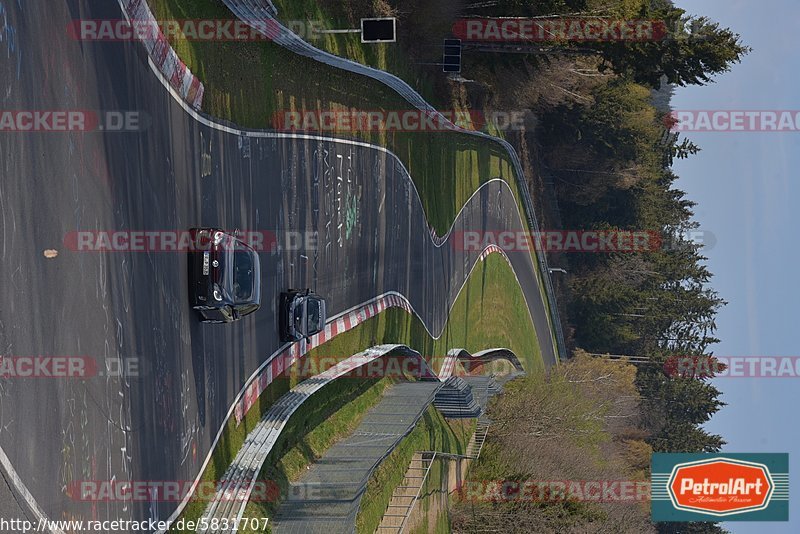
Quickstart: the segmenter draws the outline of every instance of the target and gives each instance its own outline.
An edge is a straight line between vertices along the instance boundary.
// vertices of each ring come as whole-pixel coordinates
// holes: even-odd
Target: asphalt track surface
[[[480,253],[456,251],[451,242],[433,245],[417,194],[404,168],[393,156],[377,148],[319,138],[299,139],[231,134],[195,121],[171,96],[149,68],[143,47],[136,43],[96,43],[72,41],[65,28],[72,19],[121,18],[118,3],[108,0],[59,2],[0,0],[0,110],[54,109],[135,110],[151,118],[145,132],[0,133],[0,341],[2,356],[86,356],[100,363],[101,374],[90,379],[0,378],[0,447],[40,509],[50,519],[166,519],[176,507],[176,502],[83,502],[67,495],[78,481],[191,481],[196,477],[234,398],[256,368],[280,347],[276,329],[277,293],[289,287],[312,287],[327,297],[331,316],[393,289],[405,294],[434,336],[441,332],[449,309]],[[64,247],[65,235],[76,230],[182,230],[196,225],[253,230],[317,232],[316,249],[262,253],[263,306],[255,315],[232,325],[201,325],[188,305],[186,256],[178,253],[73,252]],[[524,229],[512,193],[502,181],[492,181],[478,191],[461,212],[453,229]],[[548,364],[555,358],[532,260],[526,252],[509,255],[523,290]],[[139,363],[139,376],[110,376],[105,368],[118,360]],[[45,249],[58,249],[58,257],[46,259]],[[3,510],[14,507],[3,491]],[[9,464],[2,466],[5,479],[10,480]]]

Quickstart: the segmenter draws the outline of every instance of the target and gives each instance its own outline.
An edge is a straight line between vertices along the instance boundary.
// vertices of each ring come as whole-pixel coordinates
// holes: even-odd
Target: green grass
[[[417,89],[428,101],[437,106],[450,103],[441,101],[440,95],[435,89],[435,76],[441,75],[439,67],[428,67],[423,71],[421,66],[410,63],[410,56],[406,51],[409,46],[403,27],[421,26],[426,20],[430,21],[431,17],[419,10],[412,10],[403,14],[398,23],[399,29],[396,43],[363,44],[359,33],[309,35],[307,30],[308,24],[296,27],[300,36],[316,47],[336,55],[376,68],[393,73]],[[293,30],[291,23],[314,21],[321,22],[326,29],[343,29],[359,27],[360,15],[373,15],[364,11],[350,16],[342,10],[328,2],[321,2],[317,0],[274,0],[274,4],[278,10],[278,19]],[[449,30],[449,22],[443,21],[436,25],[440,33],[445,35]]]
[[[528,373],[537,373],[543,370],[540,346],[523,296],[512,270],[503,258],[495,254],[488,257],[476,267],[453,306],[445,328],[438,340],[428,336],[421,323],[415,321],[396,324],[398,338],[409,340],[412,347],[426,355],[443,356],[449,349],[458,347],[473,352],[493,347],[507,347],[516,353]]]
[[[331,383],[316,394],[325,399],[324,403],[307,401],[292,415],[286,427],[262,466],[258,479],[275,483],[280,489],[281,495],[285,495],[291,481],[296,480],[307,466],[322,456],[324,452],[336,442],[354,431],[370,408],[379,402],[384,392],[395,380],[391,378],[365,380],[342,380]],[[280,499],[266,501],[249,501],[243,517],[254,518],[274,518]],[[242,532],[259,532],[246,527]]]
[[[173,38],[171,42],[181,58],[205,84],[204,111],[244,127],[271,128],[276,113],[293,110],[406,110],[411,106],[391,89],[376,81],[328,66],[290,52],[271,42],[226,42],[190,41]],[[486,180],[498,177],[505,178],[516,192],[516,183],[506,154],[497,144],[465,134],[449,132],[348,132],[340,133],[346,137],[355,137],[391,149],[408,169],[420,194],[428,220],[440,235],[444,235],[467,198]],[[157,19],[231,18],[232,14],[221,3],[210,0],[149,0]],[[362,44],[348,46],[355,53]],[[444,107],[458,107],[452,101]],[[366,48],[360,52],[368,59]]]
[[[379,83],[305,59],[268,42],[195,42],[172,40],[177,53],[206,86],[204,112],[249,128],[270,128],[276,111],[307,109],[330,110],[404,110],[410,106],[393,91]],[[512,272],[502,259],[494,255],[478,267],[454,307],[443,335],[437,341],[430,338],[421,323],[400,310],[390,310],[312,351],[311,356],[346,357],[372,345],[389,342],[406,343],[426,355],[443,356],[447,349],[460,346],[472,351],[503,345],[517,352],[530,374],[543,368],[540,351],[522,296]],[[407,168],[419,192],[428,221],[441,236],[447,231],[459,209],[482,183],[497,176],[506,180],[516,195],[522,214],[516,180],[505,152],[498,145],[465,134],[405,132],[350,132],[348,137],[356,137],[391,149]],[[229,420],[201,480],[218,480],[264,412],[296,383],[294,378],[271,383],[239,426]],[[157,19],[229,18],[233,15],[220,3],[212,0],[149,0]],[[339,46],[342,55],[385,69],[413,82],[413,70],[403,70],[402,59],[377,48],[366,49],[350,39],[329,46]],[[287,478],[343,430],[344,426],[326,426],[309,437],[314,447],[292,453],[296,444],[287,444],[290,455],[282,467]],[[191,501],[183,514],[187,520],[200,517],[207,503]],[[355,415],[366,409],[371,393],[363,392],[353,400]],[[311,5],[310,1],[302,0],[294,13]],[[429,86],[412,83],[427,96]],[[449,108],[460,107],[451,102]]]
[[[229,120],[244,127],[267,128],[272,126],[273,116],[280,111],[305,109],[400,110],[409,108],[409,104],[392,90],[375,81],[333,68],[295,54],[269,42],[204,42],[173,39],[172,43],[179,55],[206,86],[204,110],[214,116]],[[458,211],[483,182],[493,178],[503,178],[514,192],[520,212],[524,218],[526,211],[520,197],[516,176],[506,154],[498,144],[464,134],[448,132],[356,132],[347,137],[356,135],[366,141],[389,148],[406,166],[419,193],[428,222],[440,236],[447,232]],[[222,3],[211,0],[148,0],[157,18],[229,18],[233,16]],[[323,48],[347,50],[350,58],[397,73],[402,70],[402,59],[382,64],[380,58],[395,57],[371,45],[362,45],[356,36],[327,36]],[[277,3],[282,20],[323,19],[338,25],[344,21],[324,12],[313,0],[285,1]],[[545,285],[534,254],[534,262],[542,291]],[[463,107],[453,100],[443,106],[455,109]],[[542,296],[549,311],[550,303],[543,291]]]
[[[247,435],[259,421],[263,413],[281,396],[289,390],[289,380],[276,380],[263,391],[256,404],[246,415],[241,424],[237,426],[234,419],[229,420],[222,433],[219,441],[213,452],[210,460],[201,477],[201,482],[210,483],[220,480],[236,455],[241,448]],[[186,521],[195,521],[202,515],[208,503],[204,500],[191,499],[181,515]],[[174,526],[169,531],[176,532],[180,531]]]
[[[450,534],[451,531],[449,518],[446,510],[437,515],[434,525],[429,525],[427,514],[417,527],[411,531],[414,534]]]
[[[424,355],[442,357],[449,348],[462,347],[472,351],[498,346],[510,348],[518,355],[529,374],[541,373],[544,367],[534,329],[512,271],[505,261],[497,255],[491,255],[477,266],[454,305],[443,335],[438,341],[430,338],[419,320],[400,309],[392,308],[362,323],[355,328],[310,351],[306,358],[328,358],[343,359],[367,347],[383,343],[403,343],[415,348]],[[285,434],[292,437],[280,447],[291,452],[278,471],[268,473],[271,480],[288,481],[315,456],[320,454],[346,430],[341,421],[365,412],[375,399],[376,391],[358,389],[359,397],[348,397],[343,392],[339,398],[358,400],[351,406],[345,406],[345,415],[308,437],[308,432],[293,433],[289,428]],[[267,387],[255,406],[248,411],[240,426],[229,420],[201,480],[206,482],[219,480],[241,447],[245,438],[273,403],[299,381],[295,373],[301,361]],[[185,520],[195,520],[201,516],[207,502],[194,500],[189,502],[183,514]],[[312,398],[303,407],[318,415],[325,405]],[[363,387],[368,381],[342,381],[340,387]],[[302,427],[312,432],[313,425]],[[265,517],[249,514],[245,517]],[[378,383],[375,388],[383,387]]]
[[[414,454],[420,451],[437,451],[463,454],[470,437],[474,430],[475,421],[471,419],[459,420],[445,420],[435,408],[431,406],[427,410],[415,428],[391,453],[372,474],[362,499],[356,522],[356,532],[370,534],[376,530],[390,501],[395,487],[401,483]],[[436,461],[431,468],[426,485],[433,488],[440,487],[449,467],[447,462]]]

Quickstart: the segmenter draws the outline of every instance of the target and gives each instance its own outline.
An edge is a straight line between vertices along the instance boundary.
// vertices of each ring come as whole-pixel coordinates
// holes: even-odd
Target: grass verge
[[[313,31],[311,25],[319,26],[323,29],[359,28],[360,17],[391,16],[391,9],[375,10],[376,1],[371,5],[343,4],[339,1],[299,0],[272,0],[278,11],[277,18],[286,26],[317,48],[368,66],[392,73],[416,88],[434,106],[451,105],[441,101],[441,95],[436,86],[443,78],[440,65],[423,66],[415,61],[407,51],[412,45],[408,30],[431,27],[431,21],[436,19],[436,35],[447,35],[451,25],[441,17],[433,5],[424,10],[417,6],[400,15],[397,22],[397,43],[361,43],[361,33],[322,33]],[[435,44],[440,46],[430,48],[430,61],[441,61],[442,42],[437,40],[427,44]]]
[[[413,455],[417,452],[429,450],[463,454],[475,425],[475,421],[471,419],[459,420],[445,420],[435,408],[430,406],[415,428],[392,452],[373,473],[367,485],[356,520],[356,532],[360,534],[372,534],[376,530],[391,499],[394,489],[402,482]],[[426,484],[430,487],[438,487],[449,468],[448,463],[436,461],[432,466]]]
[[[173,39],[172,44],[180,56],[206,86],[205,112],[245,127],[270,128],[277,113],[290,110],[404,110],[410,105],[393,91],[380,83],[333,68],[294,54],[270,42],[204,42]],[[511,271],[501,258],[493,256],[478,268],[454,306],[446,328],[439,340],[432,339],[419,321],[398,310],[391,310],[318,348],[318,355],[351,355],[368,346],[388,342],[406,343],[425,354],[442,356],[448,348],[461,347],[474,351],[493,346],[507,346],[518,354],[530,373],[542,370],[541,354],[524,301]],[[513,169],[500,145],[468,135],[450,132],[349,132],[353,136],[389,148],[406,166],[419,192],[429,224],[441,235],[447,231],[457,212],[478,187],[488,179],[499,177],[505,179],[515,193],[523,214]],[[277,381],[270,385],[239,426],[229,421],[202,477],[204,481],[218,480],[264,412],[293,385],[291,379]],[[211,0],[149,0],[157,19],[230,18],[231,14],[221,3]],[[206,503],[192,501],[183,514],[187,519],[200,517]],[[301,463],[287,461],[285,475]]]
[[[298,55],[271,42],[212,42],[171,38],[171,43],[180,57],[203,82],[206,90],[203,108],[209,114],[250,128],[274,128],[276,117],[287,111],[406,110],[411,107],[403,98],[380,82],[337,69]],[[420,194],[428,221],[441,236],[445,233],[463,204],[482,183],[494,177],[503,177],[516,192],[516,181],[507,155],[499,145],[467,134],[448,132],[348,131],[340,134],[361,139],[390,149],[406,166]],[[148,0],[157,19],[229,18],[233,16],[222,3],[212,0]],[[449,107],[458,107],[451,101]]]
[[[343,359],[367,347],[383,343],[403,343],[415,348],[425,355],[443,355],[449,348],[460,347],[473,351],[496,346],[505,346],[517,354],[529,374],[541,373],[544,367],[534,329],[513,272],[504,259],[497,255],[491,255],[476,267],[454,305],[442,336],[436,340],[432,339],[418,319],[397,308],[391,308],[312,350],[306,358],[328,358]],[[201,477],[204,482],[219,480],[241,447],[246,437],[273,403],[298,382],[295,376],[302,361],[286,371],[283,379],[278,379],[268,386],[254,407],[250,409],[238,427],[232,419],[227,423],[217,446],[212,453],[212,458]],[[283,471],[269,474],[272,480],[291,480],[312,456],[324,452],[326,441],[322,437],[337,433],[344,427],[337,425],[328,429],[324,429],[310,439],[314,450],[298,444],[305,438],[300,434],[285,433],[294,438],[285,445],[287,451],[296,446],[302,447],[283,463]],[[196,520],[201,516],[207,504],[205,500],[191,500],[181,516],[187,520]],[[375,392],[362,391],[361,404],[351,414],[363,413],[370,405],[368,401]],[[315,404],[313,399],[307,403],[310,407]],[[266,517],[261,514],[245,517]]]
[[[258,479],[275,483],[280,490],[280,496],[286,495],[290,482],[296,480],[306,467],[322,456],[334,443],[352,433],[358,426],[368,410],[379,402],[385,390],[397,380],[390,378],[367,380],[345,380],[333,382],[318,392],[325,399],[325,403],[306,401],[291,418],[286,427],[262,466]],[[247,504],[243,518],[273,518],[282,499],[277,498],[264,501],[251,501]],[[248,527],[256,523],[248,522],[241,533],[262,532]]]
[[[191,41],[173,38],[171,43],[179,55],[206,86],[204,110],[210,114],[253,129],[274,127],[274,117],[282,111],[309,110],[403,110],[410,106],[405,100],[381,83],[334,68],[295,54],[271,42],[225,42]],[[505,152],[498,144],[466,134],[450,132],[363,132],[347,132],[364,140],[390,149],[405,165],[419,193],[428,222],[440,236],[445,234],[466,201],[482,183],[493,178],[504,178],[514,193],[522,217],[527,213],[522,202],[513,168]],[[397,46],[390,49],[361,44],[353,35],[328,35],[322,44],[325,49],[373,66],[401,74],[410,81],[416,79],[406,71],[410,67],[397,58]],[[148,0],[158,19],[229,18],[233,15],[222,3],[212,0]],[[282,20],[329,20],[335,25],[342,23],[344,19],[308,0],[297,2],[285,0],[276,3]],[[454,91],[445,106],[454,109],[465,109],[463,98]],[[542,290],[544,276],[534,255],[534,262]],[[550,301],[543,292],[543,300],[550,311]]]

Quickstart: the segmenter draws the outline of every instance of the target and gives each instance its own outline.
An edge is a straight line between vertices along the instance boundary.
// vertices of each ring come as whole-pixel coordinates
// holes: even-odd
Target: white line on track
[[[211,120],[190,107],[167,81],[148,55],[148,64],[156,78],[188,115],[198,122],[210,128],[236,135],[256,138],[303,139],[358,146],[382,152],[391,157],[403,170],[410,183],[421,206],[421,197],[407,169],[395,154],[386,148],[361,141],[306,134],[245,130],[231,127]],[[280,354],[289,344],[282,346],[254,371],[240,390],[230,407],[212,443],[208,453],[192,485],[190,494],[185,497],[167,520],[171,522],[177,520],[188,502],[211,458],[212,454],[222,435],[224,428],[249,385],[271,361],[278,354]],[[47,518],[38,503],[22,481],[1,446],[0,449],[0,462],[14,487],[38,519],[46,521]],[[431,234],[430,238],[435,247],[441,247],[447,240],[461,214],[475,195],[493,182],[500,182],[513,194],[513,190],[503,178],[494,178],[485,182],[465,201],[445,235],[435,239]],[[344,316],[348,313],[366,306],[389,294],[396,294],[408,302],[412,314],[419,319],[430,336],[437,340],[441,334],[433,335],[424,320],[416,311],[406,297],[398,292],[388,292],[353,307],[329,319],[332,321]],[[481,261],[476,261],[473,265],[448,309],[448,316],[474,270]],[[515,201],[516,212],[522,226],[526,224]],[[519,279],[506,255],[502,254],[508,263],[519,286]],[[527,301],[523,292],[531,323],[535,325]],[[51,529],[56,534],[64,534],[60,529]],[[128,16],[120,0],[118,0],[123,13]],[[538,286],[538,277],[534,277]]]

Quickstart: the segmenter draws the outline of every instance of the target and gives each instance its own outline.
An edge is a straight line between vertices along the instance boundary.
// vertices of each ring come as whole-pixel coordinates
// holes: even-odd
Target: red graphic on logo
[[[774,486],[767,467],[763,464],[720,458],[676,465],[672,473],[668,487],[671,500],[677,509],[721,516],[763,509],[769,504]]]

